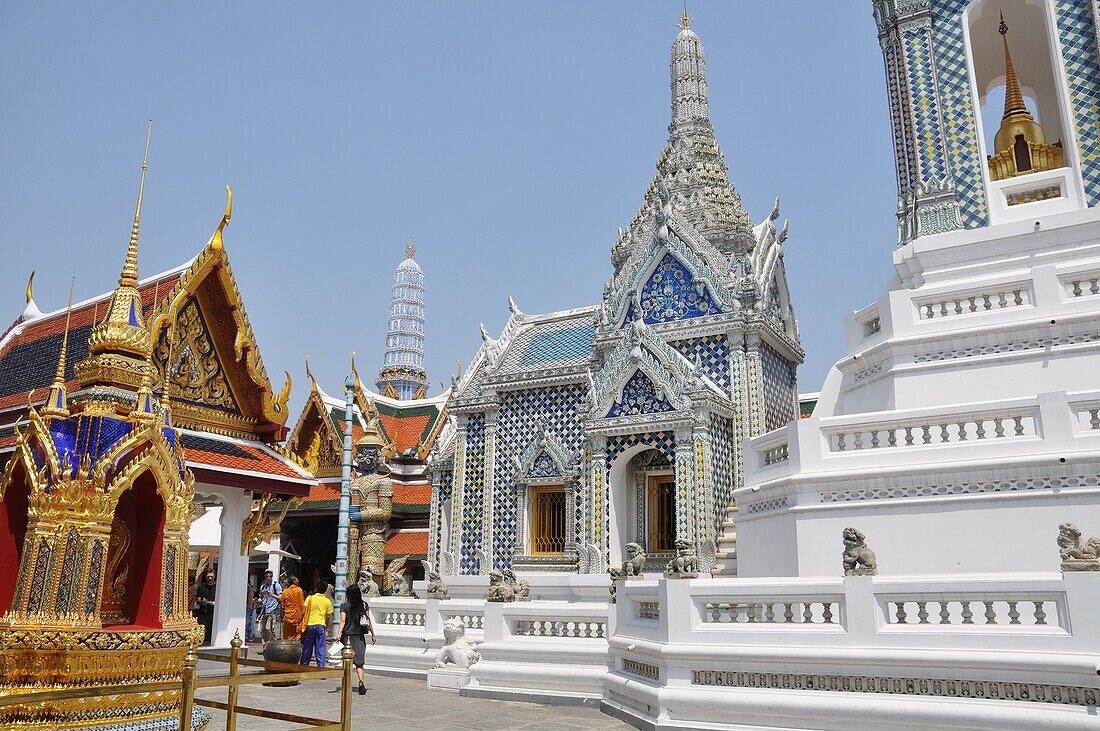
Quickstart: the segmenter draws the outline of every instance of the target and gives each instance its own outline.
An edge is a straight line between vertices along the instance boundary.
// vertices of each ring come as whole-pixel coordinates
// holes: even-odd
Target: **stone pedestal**
[[[433,690],[457,693],[470,682],[470,669],[460,669],[450,666],[446,668],[433,668],[428,671],[427,679],[428,689]]]

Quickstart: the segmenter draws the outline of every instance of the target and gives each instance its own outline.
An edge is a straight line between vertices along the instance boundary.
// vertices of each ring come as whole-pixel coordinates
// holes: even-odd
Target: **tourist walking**
[[[347,588],[347,600],[340,605],[340,617],[337,635],[341,642],[352,647],[354,654],[353,663],[356,669],[359,683],[358,690],[360,695],[365,695],[366,689],[364,682],[365,642],[365,634],[370,634],[372,644],[376,644],[376,638],[370,618],[368,608],[362,597],[361,589],[354,584]]]
[[[286,640],[295,640],[300,641],[306,624],[306,617],[304,611],[305,595],[299,584],[298,576],[291,576],[288,580],[288,584],[282,593],[280,598],[283,614],[282,638]]]
[[[256,628],[257,596],[250,579],[246,585],[246,611],[245,634],[246,641],[254,641],[256,636]]]
[[[283,586],[274,579],[273,572],[269,570],[264,573],[264,580],[259,589],[259,602],[260,608],[259,623],[261,639],[265,644],[275,639],[275,627],[281,606],[280,596],[283,592]]]
[[[195,613],[196,620],[204,627],[204,638],[203,645],[209,645],[212,640],[213,615],[216,593],[216,575],[214,571],[210,570],[203,575],[203,580],[196,589],[195,602],[196,606]]]
[[[305,600],[304,608],[307,617],[305,630],[302,636],[303,649],[299,665],[308,665],[311,655],[315,657],[317,666],[323,669],[326,665],[327,645],[327,629],[331,624],[334,609],[332,603],[325,595],[327,584],[323,579],[317,583],[312,594]]]

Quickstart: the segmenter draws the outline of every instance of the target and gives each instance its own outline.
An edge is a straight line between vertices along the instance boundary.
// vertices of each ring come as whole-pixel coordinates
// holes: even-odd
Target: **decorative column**
[[[432,568],[443,574],[440,555],[440,538],[442,531],[440,522],[442,506],[440,497],[441,487],[439,483],[439,472],[433,469],[430,473],[431,485],[431,496],[429,518],[429,543],[427,559]]]
[[[763,394],[763,370],[762,366],[761,341],[759,333],[751,332],[745,334],[744,369],[745,376],[744,381],[745,396],[744,405],[744,425],[745,431],[741,436],[745,438],[762,434],[765,430],[765,408]]]
[[[610,536],[609,513],[606,496],[607,489],[607,438],[603,435],[594,435],[591,439],[592,455],[589,472],[589,487],[586,499],[587,509],[585,519],[586,542],[590,550],[582,563],[586,573],[602,572],[602,566],[593,566],[594,553],[603,557],[604,565],[610,560]]]
[[[480,544],[485,563],[479,567],[482,574],[488,574],[498,562],[493,541],[495,514],[495,458],[498,424],[498,410],[487,410],[484,415],[484,471],[482,501],[482,529]]]
[[[453,465],[452,490],[452,508],[449,550],[454,558],[453,568],[455,574],[462,574],[462,552],[464,540],[463,531],[463,523],[465,508],[465,458],[468,416],[464,414],[457,415],[456,448]]]
[[[252,501],[251,492],[232,488],[226,488],[215,492],[224,506],[220,517],[221,533],[211,645],[215,647],[229,647],[234,635],[238,633],[243,637],[245,633],[245,604],[243,596],[247,580],[248,557],[242,554],[242,524],[251,512]]]
[[[696,546],[702,558],[702,548],[708,540],[716,545],[716,537],[714,513],[714,489],[713,451],[711,443],[712,435],[709,428],[711,418],[708,413],[696,413],[692,434],[694,455],[696,532],[695,536]],[[709,572],[710,566],[705,566],[704,570]]]
[[[933,51],[931,3],[911,0],[874,0],[874,14],[884,58],[895,150],[898,186],[898,246],[903,245],[916,237],[962,228],[963,224],[948,156],[943,110],[945,105],[936,71],[936,60]]]
[[[694,451],[692,440],[692,432],[690,427],[677,429],[675,433],[676,446],[674,464],[676,489],[675,493],[676,535],[677,539],[695,540],[696,536]]]

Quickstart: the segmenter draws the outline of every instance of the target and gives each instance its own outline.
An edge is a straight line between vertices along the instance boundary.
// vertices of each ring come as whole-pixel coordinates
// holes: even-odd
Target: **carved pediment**
[[[543,424],[537,436],[526,448],[521,456],[515,459],[515,483],[520,484],[535,479],[560,478],[565,481],[574,479],[574,471],[569,451],[554,433]]]
[[[154,360],[157,365],[157,390],[164,392],[165,386],[173,402],[181,401],[194,406],[202,406],[234,414],[242,413],[231,389],[225,368],[219,357],[207,325],[196,302],[191,300],[178,312],[174,326],[161,332],[154,351]]]

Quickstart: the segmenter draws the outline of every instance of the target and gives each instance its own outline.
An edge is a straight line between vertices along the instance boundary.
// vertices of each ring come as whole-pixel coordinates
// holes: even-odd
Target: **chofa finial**
[[[36,272],[35,269],[31,271],[26,287],[26,304],[30,304],[33,300],[33,284]]]

